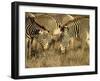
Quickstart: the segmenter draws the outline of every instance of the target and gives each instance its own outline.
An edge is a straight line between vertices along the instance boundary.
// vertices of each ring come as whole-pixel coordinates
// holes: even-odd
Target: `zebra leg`
[[[28,45],[29,43],[28,48],[28,57],[30,60],[31,56],[31,47],[32,47],[31,43],[31,39],[29,39]]]
[[[28,60],[28,50],[29,52],[28,48],[29,44],[29,40],[26,36],[25,39],[25,56]]]

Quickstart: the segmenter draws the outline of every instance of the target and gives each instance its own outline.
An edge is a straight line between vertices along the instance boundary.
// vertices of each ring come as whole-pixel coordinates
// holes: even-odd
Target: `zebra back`
[[[68,44],[71,39],[75,39],[76,41],[79,40],[79,41],[83,40],[83,42],[86,38],[85,34],[86,36],[87,33],[85,32],[89,30],[89,20],[88,22],[89,18],[85,17],[74,17],[74,19],[65,24],[63,28],[62,26],[63,30],[62,33],[63,31],[62,35],[63,33],[62,37],[63,35],[62,40],[62,45],[66,47],[67,45],[68,47]],[[83,24],[84,24],[84,25],[83,26]]]
[[[83,17],[79,17],[73,18],[75,19],[70,21],[64,25],[65,29],[66,32],[67,30],[67,34],[68,33],[70,37],[80,37],[80,33],[81,34],[85,28],[85,31],[88,31],[89,29],[89,21],[85,20],[88,18],[84,16]],[[87,25],[87,26],[86,27],[86,25]]]
[[[34,18],[28,17],[27,16],[25,23],[26,22],[25,24],[25,28],[26,32],[25,32],[27,37],[30,38],[38,37],[36,36],[38,35],[40,30],[43,30],[40,25],[37,24],[34,20]]]

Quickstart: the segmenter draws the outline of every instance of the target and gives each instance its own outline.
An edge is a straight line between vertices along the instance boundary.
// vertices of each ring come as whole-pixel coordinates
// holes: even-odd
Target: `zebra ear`
[[[66,27],[67,31],[69,31],[69,27],[68,26],[64,26],[65,29]]]

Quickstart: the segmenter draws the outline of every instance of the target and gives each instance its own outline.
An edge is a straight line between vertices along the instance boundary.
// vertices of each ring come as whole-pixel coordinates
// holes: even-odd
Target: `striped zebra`
[[[32,55],[36,56],[36,54],[31,54],[37,52],[35,53],[39,52],[35,49],[37,49],[42,46],[37,42],[37,39],[39,35],[40,30],[45,30],[43,28],[34,21],[34,16],[33,18],[31,14],[31,17],[29,14],[27,17],[26,15],[25,28],[26,42],[25,41],[26,45],[26,51],[27,57],[31,58]],[[32,53],[32,51],[33,51],[33,52]]]
[[[66,31],[68,32],[70,36],[74,37],[78,37],[81,32],[82,29],[87,28],[85,29],[90,30],[88,29],[89,27],[86,28],[84,25],[84,27],[81,25],[89,24],[89,21],[85,20],[89,17],[85,16],[81,17],[83,16],[78,16],[80,17],[75,17],[74,19],[70,21],[65,24],[64,25],[63,27],[68,30]]]
[[[83,16],[83,18],[81,15],[80,17],[76,17],[72,20],[68,22],[62,27],[64,31],[63,32],[62,46],[65,46],[62,48],[67,47],[65,48],[69,47],[67,48],[71,47],[69,48],[80,47],[81,46],[81,42],[82,42],[86,41],[87,33],[89,33],[89,20],[87,16]]]

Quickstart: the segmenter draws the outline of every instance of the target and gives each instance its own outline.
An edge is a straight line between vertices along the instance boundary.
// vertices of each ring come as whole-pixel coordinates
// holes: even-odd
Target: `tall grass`
[[[66,52],[65,53],[61,53],[59,46],[60,45],[56,43],[56,44],[51,46],[48,50],[37,52],[35,51],[38,50],[37,51],[41,49],[39,49],[35,49],[34,54],[30,57],[32,58],[28,58],[26,53],[25,65],[26,63],[25,67],[27,68],[42,67],[50,67],[65,66],[78,66],[85,65],[89,65],[89,46],[86,44],[82,44],[81,47],[77,48],[69,49],[71,48],[66,49]]]

